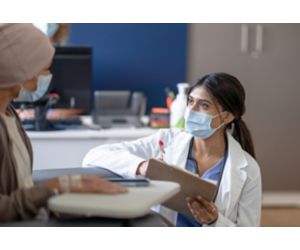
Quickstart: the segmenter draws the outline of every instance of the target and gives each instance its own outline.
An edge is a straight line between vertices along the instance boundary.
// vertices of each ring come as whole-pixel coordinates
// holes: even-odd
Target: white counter
[[[133,140],[150,135],[156,132],[157,130],[149,128],[111,128],[113,129],[93,130],[82,129],[72,130],[53,131],[41,132],[27,132],[28,135],[32,143],[34,156],[34,160],[33,169],[50,169],[57,168],[80,167],[84,156],[92,148],[99,145],[124,141]]]
[[[91,130],[86,130],[82,129],[74,130],[49,131],[43,132],[31,132],[27,131],[27,133],[31,139],[37,140],[54,139],[105,139],[109,138],[114,139],[134,139],[149,135],[155,132],[156,130],[149,128],[111,128],[113,129]]]

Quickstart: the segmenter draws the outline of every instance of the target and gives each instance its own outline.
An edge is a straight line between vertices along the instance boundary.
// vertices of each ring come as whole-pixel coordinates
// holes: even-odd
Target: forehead
[[[217,110],[222,110],[222,107],[217,100],[217,99],[212,96],[203,85],[202,86],[196,87],[192,90],[189,96],[190,96],[198,100],[205,100],[207,101],[213,105],[213,107],[217,108]]]
[[[196,87],[191,91],[190,96],[192,96],[194,98],[199,99],[203,99],[207,100],[211,102],[213,102],[213,99],[204,86],[198,86],[200,87]]]

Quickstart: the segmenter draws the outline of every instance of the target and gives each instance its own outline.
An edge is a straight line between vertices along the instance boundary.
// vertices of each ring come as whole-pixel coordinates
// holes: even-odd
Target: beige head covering
[[[54,49],[49,40],[43,33],[31,24],[1,24],[0,27],[0,88],[3,88],[21,84],[35,77],[36,76],[51,63],[54,53]]]

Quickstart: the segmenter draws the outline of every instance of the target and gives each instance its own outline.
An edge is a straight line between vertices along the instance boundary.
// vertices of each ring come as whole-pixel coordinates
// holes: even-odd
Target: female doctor
[[[187,170],[198,174],[200,178],[208,179],[218,184],[218,192],[214,202],[210,202],[199,196],[187,198],[187,202],[193,217],[189,217],[161,206],[160,212],[178,226],[259,226],[261,210],[261,178],[260,169],[255,159],[255,153],[250,133],[242,117],[245,112],[245,91],[238,79],[231,75],[224,73],[212,73],[204,76],[194,85],[189,89],[185,119],[185,130],[163,129],[151,136],[133,141],[100,146],[93,149],[84,157],[83,166],[94,165],[104,166],[120,174],[128,176],[144,175],[147,169],[147,160],[151,158],[163,159],[167,164],[176,165]]]

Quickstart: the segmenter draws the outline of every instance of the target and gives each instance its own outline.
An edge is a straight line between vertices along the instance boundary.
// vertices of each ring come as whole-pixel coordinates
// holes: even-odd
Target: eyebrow
[[[201,99],[194,97],[190,95],[189,94],[188,98],[192,98],[197,100],[198,101],[202,101],[207,102],[211,104],[214,104],[212,102],[206,99]]]

